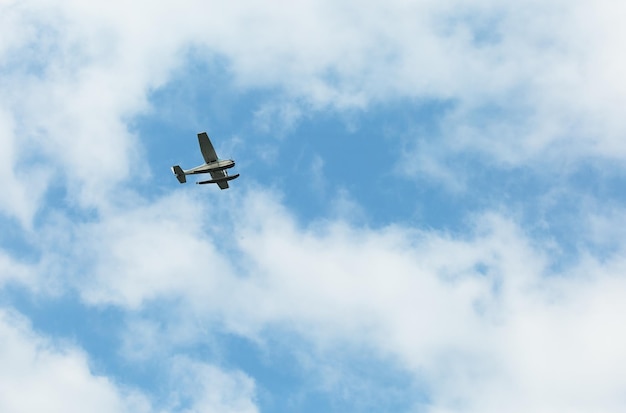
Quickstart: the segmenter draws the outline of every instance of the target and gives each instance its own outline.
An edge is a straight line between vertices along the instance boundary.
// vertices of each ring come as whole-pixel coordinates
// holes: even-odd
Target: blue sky
[[[387,1],[216,2],[195,0],[93,4],[70,1],[26,0],[0,2],[0,385],[0,411],[12,412],[250,413],[255,412],[623,412],[626,381],[625,333],[622,324],[626,288],[625,123],[621,108],[626,104],[623,7],[609,1],[526,1],[509,5],[489,0]],[[175,164],[188,168],[202,163],[195,134],[207,130],[220,156],[235,159],[240,176],[226,192],[212,186],[180,185],[168,169]]]

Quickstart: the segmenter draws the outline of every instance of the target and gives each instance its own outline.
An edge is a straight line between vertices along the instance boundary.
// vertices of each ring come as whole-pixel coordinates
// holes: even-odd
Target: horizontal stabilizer
[[[177,176],[176,177],[181,184],[186,182],[186,176],[184,172],[180,166],[178,165],[176,165],[171,168],[173,173]]]
[[[214,179],[203,181],[195,182],[198,184],[210,184],[215,183],[226,182],[237,178],[241,175],[239,174],[238,174],[230,176],[226,176],[222,178]]]

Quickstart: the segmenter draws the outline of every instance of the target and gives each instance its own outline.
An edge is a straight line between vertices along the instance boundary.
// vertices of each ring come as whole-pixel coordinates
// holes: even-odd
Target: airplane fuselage
[[[183,171],[187,175],[208,173],[212,172],[219,171],[231,168],[235,166],[235,162],[232,160],[218,160],[213,162],[208,163]]]

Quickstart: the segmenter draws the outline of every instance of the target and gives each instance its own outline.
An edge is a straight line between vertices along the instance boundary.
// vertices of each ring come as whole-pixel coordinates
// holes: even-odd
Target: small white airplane
[[[225,189],[229,188],[228,181],[238,178],[239,174],[229,176],[226,170],[235,166],[234,159],[222,160],[218,159],[216,152],[206,132],[197,134],[200,147],[205,163],[205,164],[184,171],[179,165],[175,165],[171,169],[181,184],[186,182],[186,175],[210,173],[212,179],[203,181],[195,182],[198,184],[207,184],[216,183],[221,189]]]

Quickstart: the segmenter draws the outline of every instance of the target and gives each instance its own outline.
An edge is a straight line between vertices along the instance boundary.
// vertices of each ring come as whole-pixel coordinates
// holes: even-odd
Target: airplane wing
[[[210,174],[212,179],[218,179],[226,177],[227,175],[224,170],[221,170],[217,171],[211,171]],[[225,189],[229,188],[228,182],[226,181],[218,181],[217,184],[220,188],[221,189]]]
[[[206,163],[210,163],[218,160],[218,158],[214,148],[206,132],[202,132],[197,135],[201,151],[204,159]]]

